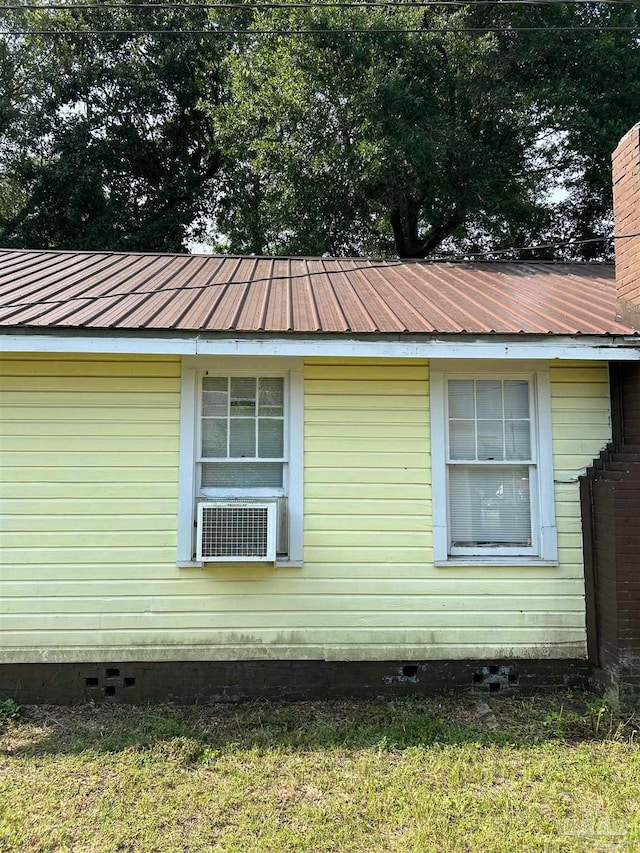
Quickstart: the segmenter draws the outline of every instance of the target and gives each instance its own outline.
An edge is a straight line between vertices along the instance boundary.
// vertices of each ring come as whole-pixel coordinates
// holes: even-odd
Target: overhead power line
[[[510,247],[503,249],[497,249],[480,252],[467,253],[462,257],[458,257],[454,258],[445,256],[441,256],[438,260],[453,260],[460,261],[467,260],[471,258],[484,257],[491,255],[503,255],[513,252],[530,251],[542,249],[559,248],[563,248],[599,242],[604,242],[640,237],[640,233],[636,234],[614,235],[596,237],[579,240],[570,240],[558,242],[535,244],[531,244],[526,246]]]
[[[637,0],[414,0],[355,0],[344,2],[313,0],[302,2],[228,2],[203,3],[168,2],[164,3],[98,3],[6,4],[1,7],[2,11],[70,11],[119,10],[168,10],[265,9],[347,9],[356,8],[409,9],[446,6],[498,6],[591,5],[632,6],[637,5]]]
[[[600,32],[631,33],[640,32],[640,26],[520,26],[514,27],[506,26],[469,27],[377,28],[308,28],[286,29],[240,29],[236,28],[182,29],[59,29],[37,30],[30,29],[14,30],[0,30],[0,36],[12,37],[33,35],[38,36],[92,36],[96,35],[115,36],[185,36],[189,35],[208,36],[237,35],[254,36],[275,36],[320,35],[329,36],[352,35],[407,34],[447,34],[452,33],[465,34],[510,33],[533,32]]]
[[[41,300],[0,304],[0,309],[29,308],[45,305],[64,305],[73,302],[91,303],[100,300],[136,296],[148,296],[173,292],[183,292],[193,290],[204,290],[214,287],[221,287],[230,285],[241,286],[279,281],[290,281],[334,273],[348,275],[352,273],[374,269],[383,269],[409,264],[431,264],[435,262],[468,262],[473,258],[491,255],[503,255],[510,252],[531,251],[539,249],[558,248],[640,237],[640,233],[604,236],[574,241],[572,240],[501,249],[455,256],[433,256],[426,259],[396,259],[380,260],[346,269],[326,270],[314,270],[299,274],[270,276],[241,280],[210,282],[198,285],[185,285],[177,287],[165,287],[148,290],[126,291],[89,296],[78,295],[60,299]],[[134,253],[102,252],[96,251],[83,254],[130,255]],[[348,260],[337,257],[312,259],[320,261],[337,261]],[[73,254],[73,250],[51,250],[61,254]],[[0,249],[0,256],[15,250]],[[247,260],[262,260],[257,256],[246,256]],[[517,259],[509,259],[514,263],[528,263]],[[202,254],[183,257],[202,258]],[[226,256],[210,256],[222,259]],[[180,257],[172,254],[165,257]],[[45,254],[47,250],[36,250]],[[229,258],[237,257],[230,254]]]

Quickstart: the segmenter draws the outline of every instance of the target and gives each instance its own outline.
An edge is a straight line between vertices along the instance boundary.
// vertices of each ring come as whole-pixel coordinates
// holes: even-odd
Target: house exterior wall
[[[2,600],[1,662],[288,659],[364,660],[535,657],[575,658],[585,656],[584,593],[577,476],[610,437],[607,366],[560,361],[551,366],[553,439],[559,566],[434,567],[432,559],[429,430],[429,367],[426,361],[308,359],[305,364],[305,565],[301,568],[210,566],[205,569],[176,567],[176,546],[180,396],[180,360],[172,357],[15,356],[2,360]]]

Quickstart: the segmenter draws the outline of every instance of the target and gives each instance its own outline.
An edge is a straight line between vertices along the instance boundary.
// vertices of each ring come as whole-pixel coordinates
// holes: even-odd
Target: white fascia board
[[[382,337],[375,339],[359,339],[355,337],[314,335],[309,337],[209,338],[200,336],[186,337],[154,337],[145,335],[99,336],[70,334],[50,335],[20,334],[0,334],[0,352],[117,354],[245,356],[346,357],[473,359],[564,359],[618,361],[640,361],[640,339],[625,340],[621,337],[591,336],[547,336],[537,339],[502,336],[458,336],[435,337],[419,340]]]
[[[20,334],[6,335],[0,334],[0,351],[5,352],[115,354],[139,354],[172,355],[196,354],[196,339],[157,338],[142,336],[133,337],[74,335],[44,335]]]

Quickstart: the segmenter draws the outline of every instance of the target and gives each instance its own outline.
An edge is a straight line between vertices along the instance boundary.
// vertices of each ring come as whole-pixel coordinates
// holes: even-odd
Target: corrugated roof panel
[[[426,287],[425,283],[412,266],[408,265],[405,269],[400,269],[394,272],[398,279],[397,288],[401,289],[409,303],[421,318],[429,318],[429,325],[440,331],[447,331],[454,332],[460,329],[459,323],[455,318],[456,311],[455,304],[453,300],[447,304],[446,300],[441,298],[441,288]]]
[[[282,332],[291,331],[291,279],[288,265],[281,259],[272,259],[268,267],[263,269],[262,278],[269,277],[268,298],[265,306],[264,325],[265,330]]]
[[[96,256],[89,264],[82,264],[82,258],[70,259],[70,263],[59,263],[49,269],[44,269],[40,266],[31,266],[31,268],[2,274],[2,279],[12,279],[12,284],[2,288],[1,294],[3,299],[19,293],[21,303],[42,302],[47,300],[58,301],[62,298],[69,298],[74,292],[74,285],[78,285],[77,291],[79,295],[85,295],[87,288],[87,273],[91,271],[92,280],[96,275],[96,271],[103,270],[105,279],[112,275],[113,264],[105,257]]]
[[[434,281],[430,292],[433,298],[437,298],[438,305],[447,315],[449,325],[453,324],[453,330],[463,330],[471,313],[473,313],[476,325],[476,330],[485,333],[491,333],[497,324],[500,316],[499,306],[494,306],[485,299],[481,299],[482,294],[475,289],[460,285],[454,278],[448,275],[446,270],[434,267],[432,274]],[[407,276],[414,275],[413,270],[409,267],[406,272]]]
[[[224,280],[226,286],[209,319],[208,324],[211,329],[220,330],[232,330],[238,327],[237,321],[251,286],[250,282],[254,277],[256,262],[256,258],[240,258],[232,270],[230,264],[226,270],[224,265],[217,271],[216,276],[217,280]]]
[[[166,302],[145,324],[149,327],[160,329],[178,326],[182,318],[192,306],[201,294],[198,281],[206,265],[201,257],[194,257],[192,262],[185,264],[178,274],[167,284],[162,287],[161,291],[167,297]],[[138,317],[132,317],[131,321],[137,321]],[[144,323],[144,313],[141,319]]]
[[[494,300],[493,304],[505,313],[510,312],[513,324],[517,324],[524,331],[528,323],[535,322],[538,327],[569,333],[575,325],[580,308],[579,290],[574,293],[569,314],[566,299],[559,299],[559,291],[549,287],[552,282],[550,275],[559,276],[563,274],[552,270],[544,270],[531,276],[531,272],[524,263],[520,268],[506,270],[507,279],[496,271],[481,270],[477,272],[478,281],[486,297]],[[589,327],[590,315],[584,315],[581,319],[585,329]],[[518,284],[517,291],[512,287],[515,280]],[[576,319],[571,319],[571,312]]]
[[[176,328],[195,329],[207,328],[209,319],[214,314],[216,306],[224,294],[227,285],[219,282],[219,270],[223,265],[222,259],[218,258],[214,264],[209,263],[207,267],[193,284],[196,300],[192,302],[180,319]]]
[[[139,304],[144,304],[146,297],[142,296],[130,298],[129,294],[141,291],[147,285],[145,293],[158,288],[151,287],[151,282],[164,278],[172,271],[167,258],[153,258],[145,257],[142,262],[114,267],[109,277],[100,275],[93,279],[93,286],[85,289],[84,295],[90,300],[82,307],[76,304],[76,310],[59,320],[64,319],[66,324],[96,327],[108,327],[122,321]],[[68,296],[78,296],[79,292],[76,286]]]
[[[514,285],[508,286],[512,279],[499,270],[489,269],[475,271],[472,290],[468,281],[463,284],[465,314],[461,320],[461,324],[468,322],[471,316],[478,324],[484,323],[488,331],[499,333],[507,329],[523,332],[527,324],[540,328],[548,329],[548,323],[539,321],[543,318],[538,310],[539,302],[529,302],[520,284],[516,292]],[[441,272],[443,278],[448,276],[448,269]],[[454,279],[451,286],[456,287],[457,283]]]
[[[432,318],[422,316],[411,304],[403,293],[404,283],[399,275],[394,276],[393,285],[389,281],[387,271],[372,265],[371,268],[360,274],[366,276],[372,287],[384,303],[388,305],[400,324],[402,331],[430,332],[436,329]]]
[[[367,333],[376,331],[376,324],[367,310],[353,283],[349,280],[349,276],[336,268],[332,273],[333,290],[337,299],[343,310],[348,330],[359,333]]]
[[[391,307],[380,294],[366,275],[358,268],[350,271],[345,261],[344,274],[365,307],[370,318],[373,328],[367,331],[376,331],[383,329],[395,332],[401,332],[405,329],[402,323]]]
[[[634,330],[616,319],[615,281],[612,264],[532,262],[488,262],[474,263],[322,258],[274,258],[19,250],[0,250],[0,325],[64,328],[166,329],[209,332],[230,331],[241,333],[387,333],[628,334]]]
[[[335,262],[330,260],[317,259],[310,261],[307,265],[307,273],[309,277],[321,330],[331,333],[339,333],[348,331],[348,323],[331,284],[332,278],[332,267],[335,268]]]
[[[311,281],[307,275],[292,281],[292,323],[294,331],[303,332],[315,332],[320,330],[321,326]]]

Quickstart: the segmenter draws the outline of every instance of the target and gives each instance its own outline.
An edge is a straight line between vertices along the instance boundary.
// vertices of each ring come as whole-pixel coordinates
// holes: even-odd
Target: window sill
[[[243,566],[248,565],[252,567],[281,568],[303,568],[303,561],[299,561],[280,559],[274,563],[264,562],[260,562],[242,563]],[[204,562],[193,560],[188,561],[177,561],[176,566],[181,569],[184,568],[197,568],[201,569],[208,565],[225,566],[236,565],[235,563],[210,561]]]
[[[474,567],[502,567],[521,566],[544,567],[558,567],[559,564],[557,560],[547,560],[534,557],[510,556],[497,556],[493,557],[451,557],[446,560],[438,560],[434,561],[435,568]]]

